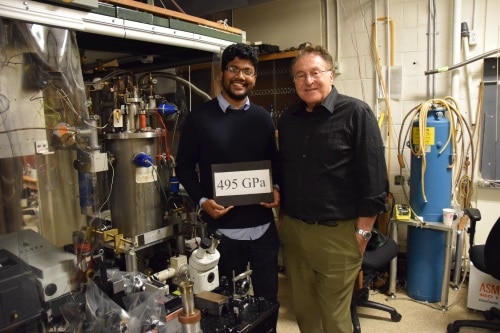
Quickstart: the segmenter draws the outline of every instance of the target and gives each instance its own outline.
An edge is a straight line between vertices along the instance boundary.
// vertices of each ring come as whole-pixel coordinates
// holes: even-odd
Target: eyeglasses
[[[241,69],[235,66],[228,66],[224,69],[227,71],[233,74],[239,75],[241,72],[244,76],[251,77],[249,76],[254,76],[255,74],[254,70],[250,68],[247,68]]]
[[[295,82],[304,82],[307,78],[308,76],[312,78],[313,80],[317,80],[323,77],[323,73],[327,72],[331,72],[331,70],[316,70],[309,73],[300,72],[294,75],[293,80]]]

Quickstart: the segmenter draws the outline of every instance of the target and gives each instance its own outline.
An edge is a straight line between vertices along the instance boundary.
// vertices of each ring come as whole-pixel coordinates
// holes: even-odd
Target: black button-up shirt
[[[333,87],[327,98],[311,112],[307,112],[305,103],[301,102],[291,108],[279,120],[279,148],[281,157],[283,178],[280,184],[281,198],[282,202],[281,207],[284,213],[300,219],[317,221],[351,219],[363,216],[374,216],[384,211],[387,192],[387,170],[383,143],[376,119],[370,107],[362,101],[341,94]]]

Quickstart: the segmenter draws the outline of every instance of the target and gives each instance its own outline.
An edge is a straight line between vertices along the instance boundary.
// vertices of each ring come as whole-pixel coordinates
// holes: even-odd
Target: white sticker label
[[[153,182],[157,180],[157,173],[156,166],[152,166],[148,167],[136,167],[136,176],[135,174],[136,183],[146,183]]]

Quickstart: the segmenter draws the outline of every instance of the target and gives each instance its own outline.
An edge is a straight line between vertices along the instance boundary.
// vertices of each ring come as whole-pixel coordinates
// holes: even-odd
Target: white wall
[[[497,48],[500,44],[500,24],[498,20],[500,1],[494,0],[436,0],[435,66],[428,67],[428,0],[361,0],[357,1],[347,0],[278,0],[238,10],[234,14],[234,25],[246,31],[248,40],[279,45],[282,50],[306,42],[326,45],[340,63],[340,75],[336,78],[335,85],[340,92],[362,99],[370,104],[377,116],[391,112],[392,124],[388,130],[386,122],[381,132],[385,136],[391,183],[396,174],[400,174],[400,168],[397,160],[399,133],[403,119],[413,108],[433,97],[440,98],[451,96],[457,100],[460,113],[467,119],[475,113],[479,97],[479,86],[482,75],[482,61],[474,62],[467,67],[470,78],[466,75],[466,67],[432,76],[425,75],[426,70],[452,65],[465,60],[459,35],[453,34],[455,28],[465,21],[477,34],[478,44],[469,48],[469,58]],[[371,44],[373,22],[382,17],[391,18],[394,29],[394,66],[401,68],[401,96],[391,93],[389,107],[378,95],[375,64]],[[491,226],[500,214],[500,189],[478,188],[475,183],[473,187],[472,205],[480,208],[483,218],[477,227],[476,243],[484,242]],[[376,25],[377,35],[377,50],[382,66],[390,66],[391,42],[391,25],[386,21],[378,21]],[[397,202],[404,202],[405,198],[401,187],[392,184],[391,189],[395,194]],[[407,148],[408,154],[404,154],[407,165],[402,172],[408,180],[410,155]],[[428,81],[435,82],[435,91],[428,96]],[[388,90],[395,89],[395,78],[388,81]],[[329,27],[327,32],[323,29],[325,25]],[[453,20],[456,12],[458,20]]]
[[[323,16],[319,0],[302,0],[298,1],[288,0],[276,0],[234,11],[234,26],[246,31],[246,35],[247,41],[252,42],[261,41],[266,44],[277,45],[283,50],[293,47],[298,47],[301,43],[309,42],[315,45],[322,43],[322,34],[321,27]]]

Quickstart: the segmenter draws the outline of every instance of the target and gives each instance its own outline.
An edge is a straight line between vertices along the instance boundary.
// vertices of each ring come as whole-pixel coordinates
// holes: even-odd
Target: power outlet
[[[40,154],[44,154],[48,152],[49,150],[48,144],[47,140],[37,140],[39,141],[35,141],[35,153]]]
[[[334,73],[338,75],[342,73],[341,63],[337,61],[334,65],[335,65],[334,72]]]
[[[400,175],[396,175],[394,178],[394,185],[404,185],[404,176]]]
[[[469,41],[468,39],[469,45],[470,46],[474,46],[478,44],[478,35],[476,31],[470,31],[469,36]]]

